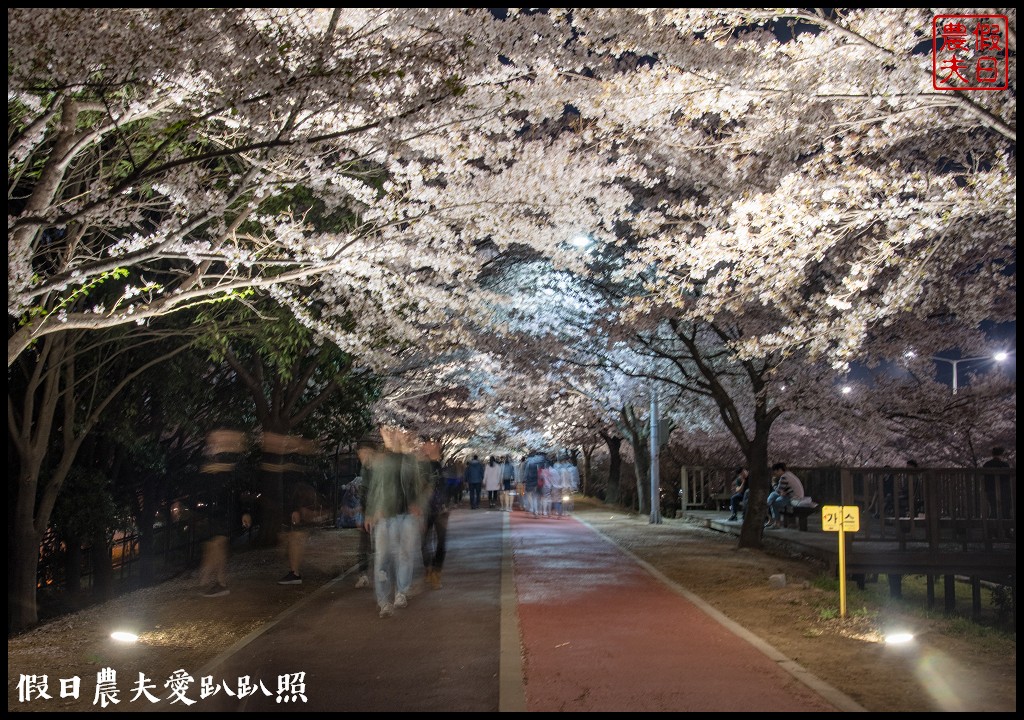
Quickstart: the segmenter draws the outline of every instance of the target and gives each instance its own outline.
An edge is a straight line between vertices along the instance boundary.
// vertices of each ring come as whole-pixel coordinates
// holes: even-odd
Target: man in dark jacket
[[[475,509],[479,508],[482,491],[482,486],[484,474],[484,466],[480,461],[478,455],[473,455],[472,459],[468,462],[465,471],[464,478],[469,490],[470,508]]]
[[[532,513],[534,517],[537,517],[540,499],[539,494],[539,484],[540,470],[547,465],[547,461],[545,455],[537,451],[532,451],[525,461],[524,470],[524,477],[526,509]]]
[[[434,589],[441,589],[441,575],[446,554],[446,541],[449,513],[446,482],[442,472],[440,444],[436,441],[428,439],[421,445],[421,467],[427,478],[426,491],[430,496],[427,505],[422,544],[422,558],[425,570],[426,582]]]

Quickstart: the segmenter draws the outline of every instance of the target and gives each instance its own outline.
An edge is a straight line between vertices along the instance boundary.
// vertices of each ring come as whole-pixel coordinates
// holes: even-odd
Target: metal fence
[[[141,565],[148,561],[153,580],[166,579],[197,566],[201,558],[202,544],[210,535],[202,501],[186,495],[161,503],[148,538],[144,538],[138,527],[109,532],[105,548],[97,552],[91,543],[82,543],[79,548],[69,548],[66,541],[51,529],[44,537],[40,547],[37,581],[37,589],[52,596],[63,592],[70,586],[69,570],[77,575],[77,584],[84,593],[90,591],[97,583],[96,562],[109,563],[112,593],[136,587],[142,575]],[[338,474],[324,474],[311,480],[316,492],[316,502],[313,512],[320,526],[333,528],[341,511],[340,505],[343,488],[352,478],[352,468],[345,465]],[[259,527],[243,527],[240,519],[229,538],[236,549],[257,541]],[[149,549],[149,558],[142,557],[147,541]]]

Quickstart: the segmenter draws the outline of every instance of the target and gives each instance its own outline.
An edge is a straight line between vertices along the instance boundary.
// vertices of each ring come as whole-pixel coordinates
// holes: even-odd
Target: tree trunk
[[[42,537],[34,530],[30,518],[28,523],[18,523],[14,530],[14,548],[11,554],[14,563],[10,573],[11,581],[8,591],[8,600],[9,632],[16,633],[27,630],[38,623],[38,614],[36,598],[39,549]]]
[[[36,596],[40,539],[48,526],[56,499],[84,440],[95,427],[110,402],[134,379],[153,366],[185,350],[189,345],[183,345],[118,377],[112,388],[92,397],[89,412],[79,412],[76,405],[78,391],[73,346],[83,335],[63,332],[40,340],[38,356],[30,368],[32,379],[20,399],[20,425],[13,421],[9,397],[9,435],[15,439],[15,452],[19,469],[13,533],[15,548],[13,556],[19,567],[11,574],[15,583],[9,590],[9,626],[12,633],[24,630],[38,622]],[[53,458],[45,478],[41,480],[43,459],[52,452]],[[58,420],[57,407],[63,408]],[[59,436],[62,442],[53,442]]]
[[[650,469],[649,442],[649,426],[639,417],[631,406],[626,406],[620,412],[620,429],[629,437],[629,441],[633,449],[634,459],[633,465],[636,490],[636,509],[640,515],[647,513],[647,501],[649,493],[649,473]]]
[[[81,572],[82,554],[81,550],[82,540],[77,537],[65,537],[64,542],[65,547],[63,564],[64,570],[64,592],[70,596],[73,602],[77,603],[81,590]]]
[[[616,436],[611,436],[604,432],[600,434],[608,447],[609,453],[609,472],[605,490],[605,502],[614,504],[618,502],[620,494],[619,487],[621,480],[621,456],[620,449],[623,438]]]
[[[590,493],[590,478],[592,470],[592,462],[593,454],[596,448],[593,445],[582,447],[583,463],[583,469],[581,481],[581,491],[583,495],[589,497]]]
[[[763,526],[767,507],[766,502],[770,483],[767,432],[756,432],[754,440],[750,443],[747,458],[749,475],[748,484],[750,491],[738,543],[740,548],[761,548],[763,544]]]
[[[95,602],[104,602],[112,597],[113,574],[110,548],[108,544],[105,529],[92,534],[90,551],[93,576],[92,596]]]
[[[141,493],[141,504],[136,513],[139,539],[139,566],[140,582],[143,588],[154,583],[156,575],[156,561],[155,532],[154,528],[159,502],[158,498],[164,494],[165,478],[158,480],[150,478],[148,482],[144,482]]]
[[[637,512],[641,515],[648,513],[648,503],[650,491],[649,482],[650,474],[650,459],[647,434],[638,433],[633,445],[634,451],[634,469],[637,497]]]

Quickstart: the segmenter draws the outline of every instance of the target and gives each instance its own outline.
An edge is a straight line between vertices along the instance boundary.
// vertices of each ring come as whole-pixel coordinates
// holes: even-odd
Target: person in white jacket
[[[484,468],[483,489],[487,494],[488,504],[488,509],[492,510],[496,508],[498,504],[498,496],[502,483],[502,464],[498,462],[494,456],[491,456]]]

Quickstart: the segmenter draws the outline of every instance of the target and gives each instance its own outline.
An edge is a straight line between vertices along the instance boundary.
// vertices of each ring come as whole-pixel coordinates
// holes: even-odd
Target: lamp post
[[[950,363],[952,370],[952,390],[953,394],[957,394],[958,390],[958,367],[960,363],[987,360],[993,360],[998,363],[1003,361],[1008,358],[1008,353],[1004,352],[999,352],[992,356],[978,356],[963,358],[953,359],[934,356],[931,357],[932,361]]]
[[[660,483],[659,450],[660,445],[659,430],[659,413],[657,389],[652,381],[651,387],[650,406],[650,483],[651,501],[650,524],[661,524],[662,520],[660,512]]]

